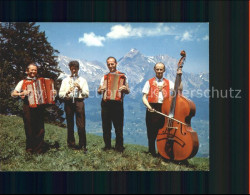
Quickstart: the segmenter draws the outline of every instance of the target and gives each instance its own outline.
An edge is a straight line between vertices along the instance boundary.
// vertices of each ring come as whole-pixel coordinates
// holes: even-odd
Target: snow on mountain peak
[[[137,50],[138,49],[132,48],[125,56],[125,57],[132,58],[137,55],[141,53]]]
[[[138,52],[138,50],[134,48],[133,48],[129,51],[132,52]]]

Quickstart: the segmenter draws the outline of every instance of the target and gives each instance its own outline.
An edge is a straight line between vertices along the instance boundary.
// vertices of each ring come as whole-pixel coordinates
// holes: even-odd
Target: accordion
[[[33,108],[35,108],[39,105],[46,104],[55,104],[54,89],[54,82],[52,79],[46,78],[39,78],[36,80],[24,80],[22,87],[22,90],[27,90],[29,93],[28,98],[29,106]]]
[[[122,101],[123,97],[123,93],[118,89],[123,85],[125,85],[126,78],[124,73],[112,74],[110,73],[104,76],[104,85],[106,88],[106,90],[103,95],[103,99],[104,101],[111,100]]]

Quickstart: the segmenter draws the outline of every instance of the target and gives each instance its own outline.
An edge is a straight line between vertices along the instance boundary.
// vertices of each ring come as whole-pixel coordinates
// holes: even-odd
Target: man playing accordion
[[[45,129],[44,128],[44,104],[54,104],[54,85],[53,80],[49,79],[41,78],[37,78],[37,65],[34,63],[30,63],[27,68],[26,72],[27,74],[27,78],[19,82],[12,93],[12,97],[20,97],[23,101],[23,118],[26,137],[26,152],[33,153],[44,153],[50,146],[44,142]]]
[[[123,144],[123,125],[124,117],[123,98],[125,94],[129,94],[129,89],[128,82],[127,78],[125,74],[120,72],[116,70],[117,64],[117,60],[113,57],[109,57],[107,60],[107,66],[110,72],[103,77],[99,86],[98,91],[99,94],[103,94],[101,105],[102,110],[101,112],[102,120],[103,136],[105,145],[104,150],[108,150],[111,149],[111,135],[112,123],[113,123],[115,130],[116,135],[116,139],[115,150],[122,153],[124,149]]]

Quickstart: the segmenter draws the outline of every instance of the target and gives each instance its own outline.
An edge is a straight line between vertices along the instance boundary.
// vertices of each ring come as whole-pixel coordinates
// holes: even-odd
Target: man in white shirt
[[[23,101],[23,119],[26,138],[26,152],[31,153],[45,153],[48,148],[44,141],[45,130],[44,127],[44,105],[37,105],[37,107],[33,108],[32,109],[29,105],[28,97],[31,92],[22,88],[25,82],[34,81],[38,80],[37,79],[37,65],[34,63],[30,63],[27,68],[26,73],[27,73],[27,77],[25,79],[20,81],[15,88],[11,95],[13,97],[20,97]]]
[[[165,71],[165,65],[162,63],[157,63],[154,67],[154,69],[156,76],[148,80],[144,86],[143,91],[142,89],[143,97],[142,99],[144,104],[147,108],[146,115],[146,120],[147,132],[148,140],[149,152],[154,156],[156,156],[155,147],[155,142],[157,135],[158,131],[164,124],[165,118],[162,116],[154,112],[156,110],[161,112],[161,110],[162,104],[164,99],[169,97],[170,95],[170,90],[174,89],[174,83],[162,77]]]
[[[83,149],[84,153],[88,152],[87,151],[86,144],[86,140],[85,117],[85,110],[84,99],[88,97],[89,95],[89,90],[87,82],[84,78],[78,76],[79,66],[79,62],[77,61],[72,61],[69,63],[69,67],[71,72],[71,76],[67,77],[68,78],[63,79],[59,92],[59,97],[63,99],[64,99],[64,106],[66,115],[67,127],[67,141],[68,147],[75,149],[77,148],[79,149]],[[76,123],[78,130],[79,140],[79,144],[78,148],[75,144],[74,129],[74,114],[76,114]]]
[[[111,150],[111,136],[112,122],[115,129],[116,139],[115,150],[119,152],[124,152],[123,141],[123,124],[124,116],[123,99],[125,94],[129,94],[130,90],[129,89],[128,82],[127,78],[125,74],[120,72],[116,69],[117,65],[117,60],[113,57],[109,57],[107,60],[107,66],[110,72],[102,77],[102,79],[98,91],[99,94],[103,94],[103,98],[101,104],[102,111],[101,112],[102,119],[103,137],[105,145],[104,150]],[[120,81],[124,81],[124,83],[118,88],[114,90],[109,87],[113,84],[117,86],[117,79],[114,79],[114,73]],[[111,97],[113,93],[114,98]]]

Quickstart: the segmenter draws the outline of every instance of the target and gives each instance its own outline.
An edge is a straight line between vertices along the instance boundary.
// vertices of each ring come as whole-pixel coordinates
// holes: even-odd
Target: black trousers
[[[153,154],[155,153],[155,142],[158,132],[158,130],[162,128],[164,124],[165,120],[165,118],[161,115],[157,113],[153,112],[149,112],[147,109],[146,114],[146,120],[147,132],[148,140],[149,152]],[[156,110],[161,112],[161,110],[162,104],[158,103],[150,103],[151,107],[155,109]]]
[[[65,103],[65,109],[67,125],[67,141],[68,145],[75,145],[74,128],[74,117],[76,114],[76,124],[78,129],[79,141],[79,146],[82,147],[86,147],[86,138],[85,119],[85,106],[83,100],[77,100],[76,98],[75,103],[72,103],[72,100],[66,100]]]
[[[44,144],[44,137],[45,133],[44,126],[44,106],[39,106],[36,108],[30,108],[28,104],[29,103],[24,103],[23,106],[23,118],[24,126],[26,137],[26,151],[29,152],[39,153],[42,152]]]
[[[102,120],[103,136],[105,147],[111,148],[111,136],[112,122],[115,129],[116,137],[116,141],[115,148],[119,150],[119,149],[123,149],[123,129],[124,117],[124,113],[123,102],[110,100],[111,101],[106,101],[106,102],[102,100],[101,105],[102,110],[101,113]]]

